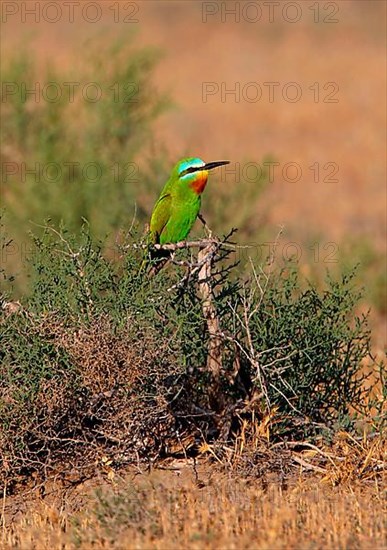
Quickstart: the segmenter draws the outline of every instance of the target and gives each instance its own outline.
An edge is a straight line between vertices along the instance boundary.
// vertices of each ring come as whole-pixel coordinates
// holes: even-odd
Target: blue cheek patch
[[[198,173],[196,172],[192,173],[189,173],[179,177],[180,181],[186,182],[190,183],[194,181],[198,178]]]

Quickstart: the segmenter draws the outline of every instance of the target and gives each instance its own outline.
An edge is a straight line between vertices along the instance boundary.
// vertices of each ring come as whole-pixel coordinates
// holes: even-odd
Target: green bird
[[[175,243],[185,240],[199,214],[201,205],[201,196],[207,183],[209,171],[217,167],[227,164],[231,161],[218,161],[206,163],[199,158],[186,158],[179,161],[173,169],[170,177],[164,187],[159,198],[154,207],[150,222],[150,244],[162,244]]]

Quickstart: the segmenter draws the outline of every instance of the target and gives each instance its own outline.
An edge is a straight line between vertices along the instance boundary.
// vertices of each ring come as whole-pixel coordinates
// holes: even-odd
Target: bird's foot
[[[202,223],[206,232],[207,232],[208,237],[211,238],[212,236],[212,232],[208,225],[207,224],[204,218],[201,214],[198,214],[198,217],[199,219]]]

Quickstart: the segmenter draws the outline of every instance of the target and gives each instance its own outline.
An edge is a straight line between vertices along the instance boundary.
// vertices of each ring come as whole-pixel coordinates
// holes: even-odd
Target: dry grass
[[[316,479],[301,477],[290,480],[288,484],[259,480],[251,481],[210,473],[208,467],[199,470],[200,482],[195,471],[175,463],[169,470],[160,470],[128,480],[116,481],[93,494],[83,495],[83,509],[74,512],[74,498],[62,499],[55,502],[39,501],[17,521],[2,530],[3,548],[70,550],[95,548],[140,549],[199,549],[222,548],[232,549],[313,548],[386,549],[387,526],[385,520],[385,492],[378,481],[366,488],[358,483],[351,486],[334,488]]]
[[[329,445],[321,438],[313,444],[308,441],[288,441],[270,442],[270,424],[276,420],[268,417],[261,422],[243,420],[239,435],[236,438],[234,448],[219,445],[215,446],[203,445],[201,451],[215,457],[219,465],[225,466],[237,476],[256,478],[263,475],[268,471],[273,471],[287,477],[296,465],[306,471],[318,473],[322,476],[322,481],[332,486],[363,482],[368,483],[373,482],[377,483],[387,479],[387,436],[381,431],[380,435],[375,432],[367,434],[365,430],[363,436],[356,436],[344,431],[337,432],[333,442]]]
[[[249,437],[246,426],[237,440],[234,450],[203,444],[201,459],[170,459],[160,463],[158,469],[147,472],[132,468],[120,474],[113,470],[108,460],[99,464],[99,475],[81,484],[65,485],[59,479],[49,481],[45,485],[32,487],[28,492],[6,499],[4,492],[2,518],[2,548],[9,549],[65,550],[97,548],[128,549],[206,549],[217,548],[238,549],[270,549],[275,548],[304,549],[387,549],[387,485],[386,440],[383,435],[358,439],[341,431],[331,447],[317,446],[303,442],[288,442],[285,448],[265,440],[262,432]],[[207,452],[210,460],[203,458]]]

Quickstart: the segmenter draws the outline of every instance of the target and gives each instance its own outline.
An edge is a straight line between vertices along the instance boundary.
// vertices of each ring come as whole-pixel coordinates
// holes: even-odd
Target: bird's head
[[[181,183],[189,186],[198,194],[202,193],[206,185],[209,171],[217,167],[228,164],[231,161],[217,161],[206,163],[199,158],[184,158],[176,164],[173,171],[174,174]]]

